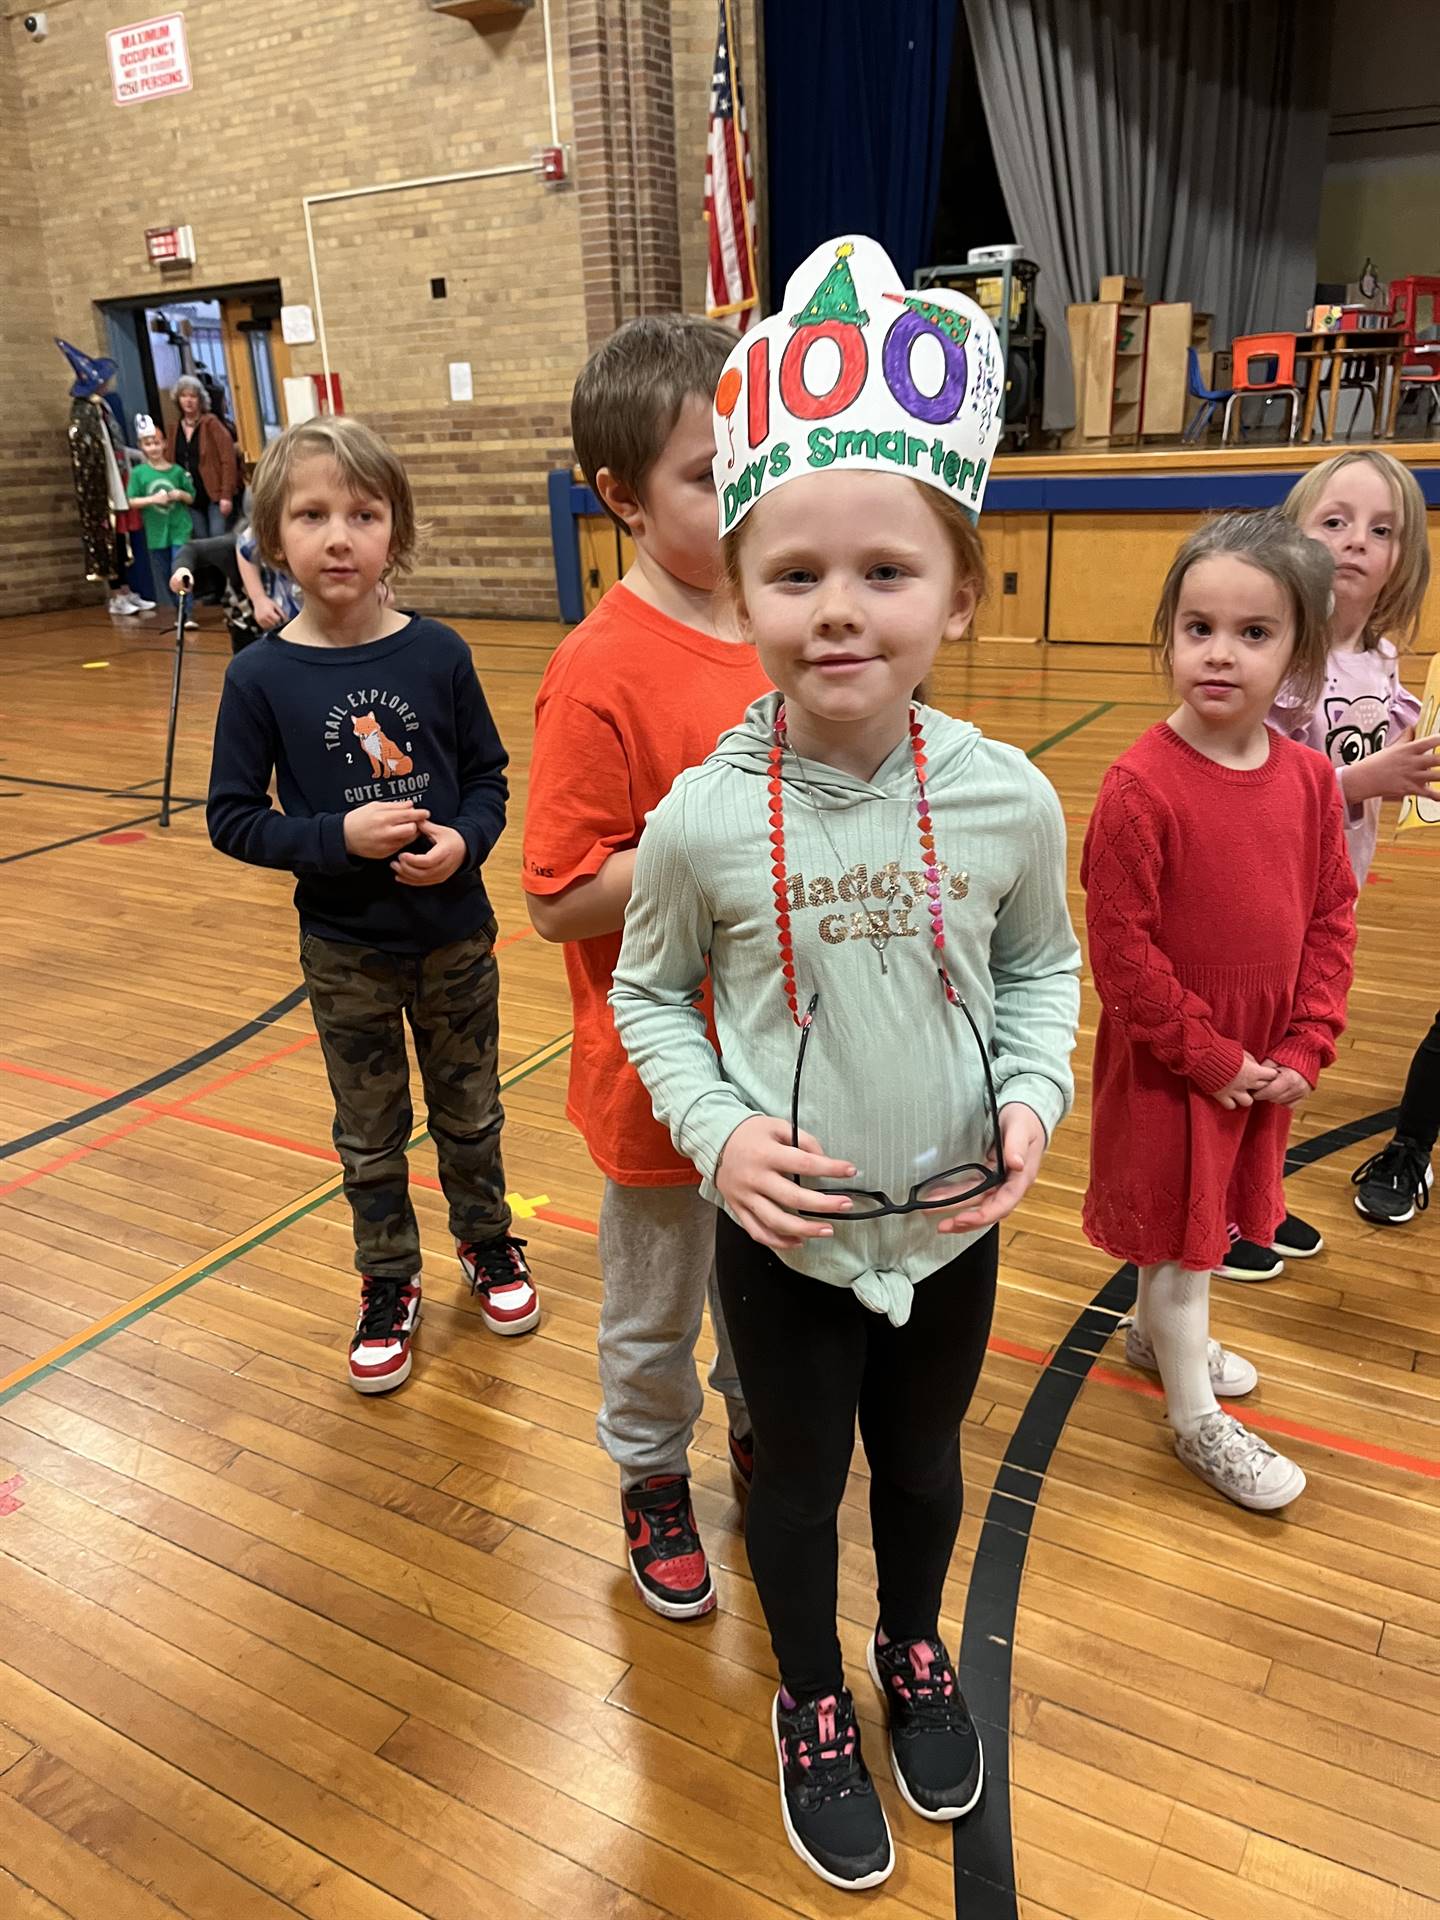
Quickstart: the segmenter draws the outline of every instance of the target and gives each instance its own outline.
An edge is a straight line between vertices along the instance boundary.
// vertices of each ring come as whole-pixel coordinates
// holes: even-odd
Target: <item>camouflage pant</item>
[[[501,1151],[502,1112],[498,1078],[498,971],[493,952],[494,923],[479,934],[423,955],[396,954],[304,935],[300,960],[336,1106],[333,1139],[344,1169],[344,1189],[352,1211],[358,1272],[382,1278],[409,1278],[422,1266],[418,1229],[408,1192],[406,1144],[414,1125],[403,1018],[410,1023],[452,1233],[458,1241],[484,1242],[510,1230]]]

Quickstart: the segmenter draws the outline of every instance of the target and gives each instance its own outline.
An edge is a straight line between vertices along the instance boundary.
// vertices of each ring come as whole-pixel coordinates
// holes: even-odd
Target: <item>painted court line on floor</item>
[[[213,1274],[334,1198],[341,1191],[342,1177],[337,1173],[306,1193],[288,1202],[260,1222],[116,1308],[112,1312],[0,1379],[0,1405],[38,1379],[63,1367],[78,1354],[92,1349],[148,1313]],[[567,1054],[574,1036],[568,1031],[538,1049],[499,1076],[502,1092]],[[417,1130],[406,1145],[412,1147],[429,1137],[426,1129]]]

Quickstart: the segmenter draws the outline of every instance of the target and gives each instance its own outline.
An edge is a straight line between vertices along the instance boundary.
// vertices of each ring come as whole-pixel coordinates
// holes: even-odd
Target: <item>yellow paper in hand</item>
[[[1433,787],[1426,796],[1407,796],[1402,803],[1397,830],[1440,826],[1440,790]],[[1440,717],[1440,652],[1431,661],[1422,699],[1422,710],[1415,737],[1422,739],[1435,734]]]

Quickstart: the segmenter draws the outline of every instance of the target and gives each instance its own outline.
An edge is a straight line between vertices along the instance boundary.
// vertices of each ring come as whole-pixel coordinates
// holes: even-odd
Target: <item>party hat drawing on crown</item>
[[[713,418],[717,452],[712,466],[722,534],[733,531],[761,495],[788,481],[826,470],[861,469],[903,475],[935,487],[973,516],[978,515],[1001,427],[1003,375],[996,331],[981,309],[963,295],[941,288],[908,292],[884,249],[866,236],[848,236],[819,246],[791,275],[780,310],[742,337],[717,382]]]

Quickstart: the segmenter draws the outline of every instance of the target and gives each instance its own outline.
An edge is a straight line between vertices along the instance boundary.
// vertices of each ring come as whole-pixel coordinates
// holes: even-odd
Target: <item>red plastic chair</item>
[[[1390,325],[1403,329],[1406,352],[1398,373],[1401,405],[1408,390],[1425,394],[1427,414],[1440,400],[1440,339],[1421,341],[1418,336],[1423,325],[1427,331],[1433,331],[1440,323],[1440,276],[1408,276],[1391,283]],[[1422,316],[1428,302],[1429,319]]]
[[[1270,333],[1236,337],[1232,344],[1232,379],[1234,391],[1226,407],[1222,430],[1222,444],[1229,442],[1231,422],[1237,408],[1247,397],[1286,397],[1291,402],[1290,439],[1295,440],[1300,417],[1301,393],[1295,382],[1295,363],[1297,336],[1293,333]]]

